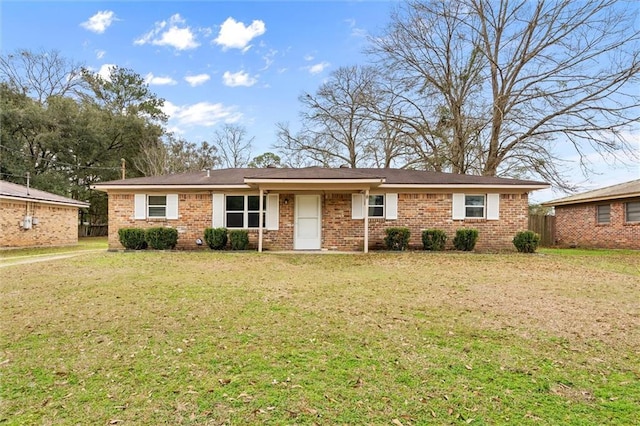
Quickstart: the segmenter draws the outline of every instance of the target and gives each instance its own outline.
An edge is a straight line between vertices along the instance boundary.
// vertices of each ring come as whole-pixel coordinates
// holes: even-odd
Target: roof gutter
[[[90,203],[81,202],[79,201],[75,203],[69,202],[57,201],[45,199],[34,197],[25,197],[5,195],[0,195],[0,199],[4,199],[20,201],[31,202],[38,202],[46,204],[58,205],[74,207],[82,208],[86,208],[90,207]]]

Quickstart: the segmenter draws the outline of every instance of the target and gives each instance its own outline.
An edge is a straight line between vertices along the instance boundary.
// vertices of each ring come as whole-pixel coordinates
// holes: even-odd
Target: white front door
[[[321,202],[320,195],[295,195],[295,216],[294,239],[294,249],[299,250],[317,250],[321,248]]]

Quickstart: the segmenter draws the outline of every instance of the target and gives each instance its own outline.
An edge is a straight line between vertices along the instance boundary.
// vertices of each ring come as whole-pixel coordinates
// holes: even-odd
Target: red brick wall
[[[6,248],[13,247],[40,247],[73,245],[78,243],[78,207],[64,206],[32,202],[2,199],[0,203],[0,247]],[[23,229],[21,224],[25,215],[30,215],[38,223],[33,225],[31,229]]]
[[[410,247],[422,248],[421,234],[423,229],[436,228],[444,230],[448,237],[448,246],[452,249],[452,240],[458,228],[474,228],[479,230],[478,250],[493,250],[514,249],[511,241],[516,232],[527,230],[528,210],[528,194],[502,194],[500,198],[500,221],[476,220],[452,220],[452,194],[400,193],[398,197],[398,220],[369,219],[369,249],[382,249],[386,227],[407,226],[411,231]],[[118,240],[117,229],[124,227],[146,228],[158,226],[167,226],[177,228],[179,233],[178,249],[197,249],[195,238],[203,238],[204,228],[212,226],[212,198],[210,194],[179,194],[179,218],[175,220],[156,219],[146,220],[133,220],[134,194],[109,193],[109,247],[113,249],[122,248]],[[351,194],[330,193],[321,196],[322,208],[322,248],[327,250],[348,251],[363,251],[364,219],[352,220]],[[295,196],[291,194],[279,194],[279,230],[263,230],[263,250],[292,250],[294,234],[294,210]],[[256,248],[258,241],[258,230],[249,230],[250,246]]]
[[[617,248],[640,249],[640,223],[625,223],[625,203],[622,201],[610,202],[610,224],[597,224],[597,205],[603,203],[593,203],[555,207],[556,225],[556,243],[560,246],[574,246],[592,248]]]

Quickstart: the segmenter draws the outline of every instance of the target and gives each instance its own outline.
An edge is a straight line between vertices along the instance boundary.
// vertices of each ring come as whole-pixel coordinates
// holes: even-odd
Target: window
[[[149,195],[147,200],[148,210],[148,217],[153,218],[151,217],[162,218],[166,217],[167,197],[165,196],[157,196]]]
[[[609,224],[610,222],[610,204],[605,204],[607,205],[598,205],[597,208],[597,223],[600,224]]]
[[[258,228],[260,215],[259,204],[259,196],[255,195],[227,195],[225,201],[226,223],[226,228]],[[263,200],[263,209],[266,206],[266,196]],[[263,217],[265,215],[263,210]]]
[[[384,195],[370,195],[368,201],[368,217],[385,217],[384,210]]]
[[[485,195],[465,195],[465,218],[485,218]]]
[[[626,222],[640,222],[640,201],[633,202],[629,202],[625,204]]]

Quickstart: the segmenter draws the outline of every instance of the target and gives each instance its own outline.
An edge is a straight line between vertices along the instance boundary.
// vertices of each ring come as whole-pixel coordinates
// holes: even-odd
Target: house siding
[[[625,201],[613,201],[609,203],[604,202],[569,205],[555,207],[556,225],[556,231],[555,240],[557,245],[563,247],[575,246],[589,248],[640,249],[640,223],[625,223]],[[597,205],[610,204],[610,224],[597,224]],[[628,201],[639,201],[637,199]]]
[[[385,228],[405,225],[411,230],[410,248],[422,249],[421,232],[430,228],[442,229],[448,236],[448,248],[452,248],[452,241],[458,228],[474,228],[479,230],[478,250],[498,250],[513,249],[512,239],[516,233],[527,229],[528,211],[528,193],[500,194],[500,220],[452,220],[452,193],[398,193],[398,220],[369,219],[369,249],[384,249]],[[123,249],[118,239],[118,229],[128,227],[147,228],[161,226],[173,227],[178,230],[178,249],[198,249],[195,240],[203,237],[204,229],[212,226],[212,194],[179,193],[178,220],[154,219],[134,220],[134,193],[110,193],[109,195],[109,249]],[[352,219],[351,193],[326,193],[321,196],[322,208],[322,249],[338,251],[363,251],[364,231],[364,219]],[[293,249],[294,231],[294,208],[295,198],[294,194],[280,193],[279,198],[279,208],[280,218],[278,230],[263,230],[263,249],[275,251]],[[257,247],[259,230],[251,229],[249,233],[251,249]]]
[[[78,207],[65,206],[29,201],[0,199],[0,247],[5,248],[61,246],[78,244]],[[38,222],[30,229],[23,229],[22,224],[23,218],[28,215]]]

